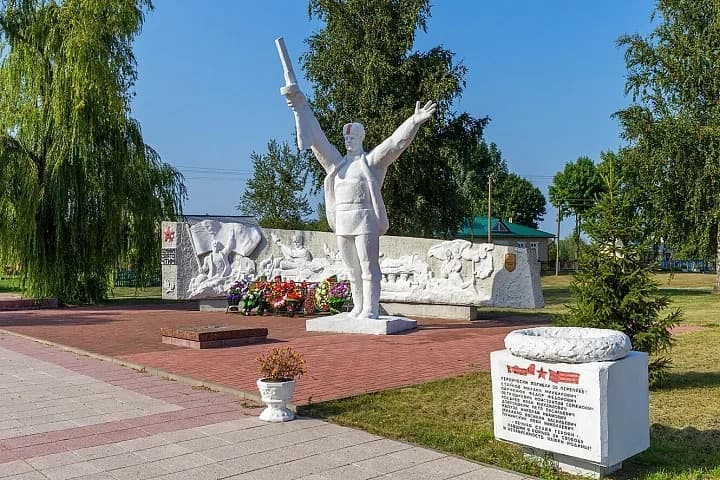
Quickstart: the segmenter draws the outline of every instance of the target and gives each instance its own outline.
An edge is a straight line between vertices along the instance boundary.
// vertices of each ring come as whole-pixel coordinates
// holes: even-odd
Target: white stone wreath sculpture
[[[513,355],[532,360],[559,363],[581,363],[617,360],[626,356],[632,348],[629,336],[617,330],[570,327],[538,327],[513,331],[505,337],[505,346]]]

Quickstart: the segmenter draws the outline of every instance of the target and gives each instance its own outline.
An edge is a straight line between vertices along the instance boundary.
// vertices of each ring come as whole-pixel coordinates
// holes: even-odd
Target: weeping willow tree
[[[161,161],[156,152],[144,143],[139,124],[129,116],[132,90],[137,75],[132,43],[152,5],[150,0],[0,0],[0,261],[20,264],[28,294],[35,296],[54,296],[67,303],[94,302],[107,296],[112,272],[119,264],[129,262],[141,275],[158,266],[159,222],[178,213],[186,193],[181,174]]]

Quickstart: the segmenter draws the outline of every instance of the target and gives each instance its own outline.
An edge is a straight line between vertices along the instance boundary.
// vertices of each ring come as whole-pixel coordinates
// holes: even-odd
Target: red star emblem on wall
[[[165,242],[173,242],[175,233],[172,229],[168,228],[164,230],[163,234],[163,238]]]
[[[543,370],[545,369],[541,367],[541,368],[538,372],[538,378],[545,379],[546,377],[547,371]]]

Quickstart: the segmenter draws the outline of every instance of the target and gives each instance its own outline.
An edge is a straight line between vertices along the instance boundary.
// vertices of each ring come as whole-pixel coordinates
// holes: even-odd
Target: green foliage
[[[595,203],[595,199],[602,190],[602,184],[596,168],[592,160],[586,156],[581,156],[574,163],[568,162],[562,171],[554,176],[553,183],[549,188],[549,192],[551,203],[556,206],[560,206],[561,218],[570,214],[575,215],[575,227],[576,245],[579,249],[582,217]],[[579,255],[579,250],[576,250],[576,259]]]
[[[485,118],[477,119],[465,113],[457,115],[451,112],[452,102],[459,97],[464,86],[465,66],[453,61],[453,53],[439,46],[426,52],[412,52],[416,31],[425,30],[430,13],[429,0],[310,0],[309,14],[324,22],[325,26],[307,40],[309,51],[301,60],[314,90],[312,105],[319,122],[331,143],[342,146],[341,125],[351,121],[361,121],[366,129],[365,146],[370,149],[389,136],[413,111],[416,101],[436,100],[438,107],[434,120],[421,128],[411,146],[389,170],[384,183],[383,194],[389,217],[391,233],[397,235],[452,236],[464,221],[472,217],[475,208],[473,193],[486,177],[489,166],[480,151],[483,129],[489,120]],[[313,161],[310,165],[313,172],[316,189],[320,187],[325,172]]]
[[[332,230],[327,219],[326,211],[326,207],[324,201],[318,204],[317,211],[318,218],[306,222],[306,229],[310,230],[326,232],[331,232]]]
[[[161,161],[157,153],[144,143],[139,124],[129,116],[131,89],[137,76],[131,42],[141,29],[145,11],[152,8],[150,0],[6,0],[0,3],[0,188],[0,260],[20,261],[30,296],[55,296],[62,302],[94,302],[107,296],[111,273],[119,263],[129,264],[142,276],[156,268],[159,254],[158,229],[160,220],[171,219],[179,211],[185,192],[180,173]]]
[[[576,251],[581,250],[576,243],[577,240],[574,234],[573,234],[559,241],[560,252],[559,261],[570,261],[578,259],[575,257]],[[556,257],[556,249],[557,247],[555,242],[548,245],[548,258],[552,261],[554,261]],[[583,250],[586,248],[587,244],[581,238],[579,241]]]
[[[513,173],[498,176],[493,191],[493,202],[492,206],[493,216],[504,219],[512,218],[513,223],[521,224],[534,228],[538,228],[538,222],[543,220],[543,216],[546,212],[546,200],[542,192],[529,181]]]
[[[620,36],[618,44],[626,49],[625,58],[628,71],[626,89],[633,97],[633,104],[616,113],[623,129],[623,135],[630,143],[626,157],[629,163],[628,170],[645,187],[643,207],[653,234],[664,239],[674,247],[685,246],[702,259],[713,255],[720,261],[720,162],[720,103],[717,98],[720,87],[720,5],[719,1],[663,0],[658,2],[654,15],[656,27],[646,38],[637,34]],[[720,268],[714,288],[720,293]]]
[[[573,163],[568,161],[562,171],[554,176],[553,183],[549,188],[550,200],[554,206],[560,205],[562,216],[574,215],[580,216],[594,206],[596,197],[602,190],[602,184],[596,168],[592,160],[586,156],[581,156]]]
[[[669,304],[669,298],[659,294],[658,286],[651,277],[650,266],[641,261],[644,245],[636,242],[639,229],[636,218],[625,213],[629,209],[628,198],[622,190],[610,163],[608,175],[603,177],[607,190],[600,195],[598,203],[589,216],[585,229],[593,241],[582,253],[579,260],[579,268],[570,286],[576,305],[569,305],[569,313],[559,321],[564,325],[614,329],[622,331],[630,337],[634,349],[646,352],[650,355],[649,378],[652,386],[661,380],[669,365],[669,360],[662,355],[671,347],[673,341],[669,330],[681,320],[680,310],[676,310],[663,317],[659,315]]]
[[[292,153],[288,143],[284,142],[280,146],[274,139],[267,144],[268,152],[265,156],[254,152],[251,155],[254,172],[252,178],[248,180],[246,188],[237,207],[244,214],[256,216],[261,226],[269,228],[294,229],[302,229],[305,225],[304,219],[311,211],[307,197],[303,192],[306,184],[307,170],[307,157],[300,152]]]

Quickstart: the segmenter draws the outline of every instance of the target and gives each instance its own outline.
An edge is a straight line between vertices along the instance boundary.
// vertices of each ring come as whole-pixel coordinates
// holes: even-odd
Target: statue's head
[[[304,242],[303,234],[300,232],[295,232],[292,238],[292,242],[294,247],[298,248],[303,246]]]
[[[363,141],[365,137],[365,130],[362,124],[358,123],[349,123],[343,126],[343,133],[346,148],[349,153],[358,153],[363,151]]]
[[[214,253],[220,252],[221,248],[221,245],[219,241],[215,240],[210,244]]]

